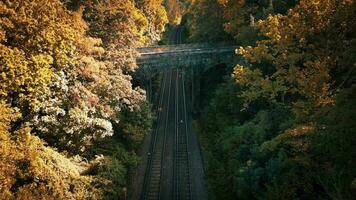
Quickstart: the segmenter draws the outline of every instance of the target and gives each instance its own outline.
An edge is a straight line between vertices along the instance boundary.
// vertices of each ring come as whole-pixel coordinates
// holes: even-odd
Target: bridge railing
[[[139,56],[138,60],[147,59],[151,59],[155,57],[174,56],[182,56],[180,57],[189,56],[193,56],[201,54],[210,54],[214,53],[218,54],[225,53],[234,53],[237,47],[227,47],[223,48],[218,48],[220,49],[214,48],[210,48],[200,49],[202,48],[196,49],[181,49],[174,51],[155,52],[155,51],[150,52],[140,53],[140,58]]]
[[[191,49],[197,49],[216,48],[220,48],[225,47],[232,46],[231,44],[221,43],[209,44],[211,43],[192,43],[188,44],[170,45],[162,45],[145,47],[139,48],[137,49],[139,53],[156,52],[160,52],[173,51]]]
[[[148,68],[153,69],[174,67],[183,66],[195,66],[212,65],[220,63],[228,63],[239,57],[235,54],[235,50],[239,47],[237,46],[229,46],[221,44],[199,44],[173,45],[169,45],[153,47],[150,47],[139,49],[139,55],[136,60],[137,64],[144,68]]]

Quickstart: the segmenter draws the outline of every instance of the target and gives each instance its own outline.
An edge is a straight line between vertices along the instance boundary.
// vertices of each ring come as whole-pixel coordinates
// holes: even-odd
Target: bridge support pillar
[[[192,100],[190,101],[192,101],[191,106],[192,104],[192,111],[195,113],[196,112],[195,107],[195,84],[196,86],[195,81],[195,71],[193,66],[191,69],[191,96]]]
[[[149,102],[153,103],[153,94],[152,79],[154,78],[154,74],[153,74],[151,69],[149,68],[144,68],[144,73],[143,71],[144,75],[143,75],[144,77],[144,81],[145,79],[144,84],[146,85],[144,85],[146,93],[146,97]]]
[[[149,91],[148,94],[149,92],[148,99],[151,103],[153,101],[153,97],[152,99],[153,95],[152,92],[153,94],[152,87],[152,78],[150,75],[149,80],[149,82],[148,85],[149,83],[148,90]]]
[[[195,67],[192,67],[191,70],[191,100],[192,108],[193,112],[195,112],[199,109],[199,105],[200,89],[200,72],[195,69]]]
[[[200,86],[201,88],[200,82],[201,84],[200,76],[201,72],[200,74],[200,67],[199,70],[195,77],[196,87],[195,91],[197,92],[195,92],[196,98],[195,96],[196,102],[195,108],[198,112],[200,109]]]

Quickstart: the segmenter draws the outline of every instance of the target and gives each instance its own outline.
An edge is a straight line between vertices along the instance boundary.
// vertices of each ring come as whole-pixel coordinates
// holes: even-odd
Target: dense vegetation
[[[201,138],[206,159],[209,195],[213,199],[353,199],[356,194],[356,139],[355,135],[356,121],[356,28],[356,3],[352,0],[195,0],[188,18],[191,41],[230,41],[232,37],[241,47],[236,50],[242,61],[232,68],[227,68],[228,74],[221,83],[212,82],[204,85],[210,90],[210,101],[204,105],[196,124]]]
[[[145,93],[142,89],[132,87],[131,74],[136,70],[135,59],[135,47],[151,43],[159,39],[160,34],[168,20],[161,0],[91,0],[87,1],[75,0],[1,0],[0,5],[0,159],[0,199],[117,199],[125,196],[130,170],[135,169],[138,159],[136,155],[145,134],[149,132],[152,119],[149,105],[146,101]]]
[[[151,130],[152,114],[143,89],[133,86],[132,75],[137,69],[135,62],[135,47],[157,43],[168,22],[172,24],[184,23],[189,33],[188,42],[229,42],[242,46],[235,51],[241,59],[235,66],[227,66],[225,71],[218,66],[203,76],[201,109],[195,124],[200,136],[204,151],[209,189],[209,196],[213,199],[352,199],[356,194],[356,104],[356,4],[353,0],[16,0],[1,0],[0,8],[0,199],[122,199],[126,197],[129,179],[139,160],[137,155],[145,135]]]

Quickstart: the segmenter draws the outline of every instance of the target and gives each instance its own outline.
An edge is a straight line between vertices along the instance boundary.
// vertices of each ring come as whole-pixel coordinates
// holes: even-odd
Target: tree
[[[143,11],[144,14],[148,21],[148,25],[145,29],[145,31],[144,35],[148,37],[148,43],[158,42],[161,38],[161,33],[166,30],[165,29],[165,25],[168,23],[168,19],[165,7],[163,5],[163,0],[137,0],[136,3],[138,8]]]
[[[1,59],[0,70],[1,74],[0,99],[5,100],[13,106],[21,109],[25,118],[32,110],[37,108],[40,102],[40,97],[48,91],[50,82],[53,75],[54,71],[59,70],[65,65],[72,61],[73,51],[75,47],[74,43],[78,35],[72,25],[73,17],[65,12],[60,2],[54,1],[50,3],[46,3],[46,1],[37,0],[35,1],[26,1],[16,2],[4,1],[0,2],[0,8],[3,15],[0,22],[1,26],[0,33],[0,55]]]
[[[193,3],[190,12],[191,17],[188,19],[188,23],[190,36],[190,40],[197,42],[202,42],[200,41],[208,42],[227,41],[231,40],[231,36],[226,33],[223,26],[226,21],[220,13],[224,13],[223,6],[219,4],[216,0],[200,0]]]
[[[332,103],[331,77],[330,71],[339,68],[339,64],[335,61],[340,60],[341,56],[338,52],[334,53],[334,48],[330,46],[331,43],[336,46],[342,46],[345,40],[343,38],[348,37],[345,33],[352,29],[352,21],[347,14],[341,19],[340,15],[344,14],[354,7],[354,3],[349,1],[302,1],[294,8],[289,11],[287,15],[278,14],[269,16],[266,20],[260,21],[257,25],[261,33],[266,39],[258,41],[256,47],[240,47],[239,54],[243,55],[252,66],[257,66],[263,63],[270,63],[272,68],[268,71],[271,73],[264,73],[259,67],[245,67],[238,65],[235,69],[235,76],[238,84],[245,86],[246,90],[242,95],[250,102],[260,97],[264,97],[275,102],[287,103],[293,107],[298,115],[304,115],[314,108]],[[341,35],[340,40],[335,40],[334,37],[337,33],[337,30],[333,29],[337,23],[341,23],[341,21],[346,25],[344,31]],[[347,48],[342,48],[340,52],[345,52]]]

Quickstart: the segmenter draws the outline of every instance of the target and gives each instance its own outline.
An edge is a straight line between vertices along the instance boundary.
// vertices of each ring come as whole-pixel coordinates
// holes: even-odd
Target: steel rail
[[[178,155],[179,151],[178,130],[178,116],[179,118],[178,111],[179,98],[178,95],[178,81],[179,79],[178,74],[177,72],[176,81],[176,87],[175,89],[176,93],[175,97],[176,95],[175,101],[176,99],[175,112],[175,134],[174,132],[175,138],[175,144],[174,163],[174,171],[173,178],[174,183],[173,185],[174,187],[173,194],[177,195],[173,198],[175,199],[179,199],[179,182],[178,178],[179,174],[179,164]],[[178,33],[179,29],[176,29],[176,33],[175,31],[176,37],[176,42],[177,44],[180,43],[180,38],[178,37]]]
[[[176,138],[175,136],[176,144],[176,148],[175,161],[176,171],[174,179],[175,183],[175,200],[186,199],[192,199],[192,193],[190,175],[190,167],[189,144],[188,132],[187,115],[187,109],[185,95],[184,76],[182,73],[181,78],[181,82],[179,85],[179,78],[178,78],[176,90],[177,97],[176,114]],[[179,86],[181,84],[182,88],[181,92],[183,93],[183,108],[184,126],[184,130],[179,131],[179,100],[180,90]],[[180,73],[177,71],[177,75]]]
[[[158,105],[157,109],[158,113],[156,122],[155,123],[155,129],[152,136],[150,147],[147,159],[147,162],[145,174],[143,188],[141,195],[141,199],[144,200],[148,199],[147,198],[146,194],[147,194],[148,187],[148,183],[151,176],[150,175],[151,164],[152,160],[151,161],[151,156],[154,150],[155,145],[158,131],[158,122],[160,121],[161,115],[160,109],[163,103],[163,99],[165,90],[165,86],[167,77],[168,76],[164,75],[161,82],[160,87],[160,96]]]
[[[188,133],[187,118],[187,114],[185,98],[185,92],[184,79],[183,72],[181,75],[179,69],[177,69],[176,92],[176,108],[175,106],[176,113],[175,118],[176,116],[175,123],[175,143],[174,166],[174,199],[178,200],[183,199],[192,199],[192,194],[190,178],[190,167],[188,145]],[[183,98],[183,110],[184,108],[183,114],[185,126],[183,131],[179,132],[179,107],[181,98]],[[182,41],[181,34],[181,29],[178,37],[177,35],[177,43],[180,43]],[[183,96],[180,96],[180,84],[182,84],[182,90]]]
[[[157,147],[157,140],[159,132],[159,124],[162,118],[162,114],[161,114],[160,110],[159,110],[157,120],[156,128],[153,141],[151,143],[151,147],[150,154],[148,158],[148,162],[145,175],[144,188],[143,195],[141,199],[145,200],[149,198],[150,190],[150,183],[154,174],[153,174],[152,170],[153,162],[153,158],[157,152],[158,151],[156,150],[161,151],[160,149],[156,149]],[[172,74],[170,72],[169,74],[169,83],[168,88],[168,103],[166,111],[166,118],[164,127],[163,132],[164,136],[163,137],[163,147],[165,147],[166,137],[166,132],[167,126],[169,105],[170,99],[170,94]],[[166,89],[167,84],[166,82],[168,78],[167,79],[168,74],[164,76],[164,81],[162,89],[161,97],[158,109],[163,109],[163,102],[164,96]],[[160,167],[159,172],[160,172],[159,177],[158,184],[157,182],[158,191],[157,195],[159,200],[160,194],[160,190],[162,171],[163,171],[162,166],[162,162],[164,154],[161,152],[162,153],[160,157],[159,163]]]
[[[179,118],[178,111],[178,105],[179,101],[178,94],[178,78],[177,76],[176,82],[176,86],[175,90],[176,92],[176,96],[175,115],[175,153],[174,157],[175,167],[174,182],[175,187],[174,194],[176,195],[175,199],[179,199],[179,179],[178,181],[179,173],[179,155],[178,157],[179,152],[179,148],[178,129],[178,116]],[[178,72],[177,75],[178,77]]]
[[[184,77],[184,73],[182,73],[182,80],[183,96],[184,112],[185,130],[186,141],[187,145],[186,144],[187,161],[188,180],[189,195],[189,199],[193,199],[192,196],[192,192],[190,176],[190,161],[189,148],[188,150],[189,144],[188,131],[187,114],[187,108],[186,103],[185,90]]]
[[[168,112],[169,114],[170,100],[171,87],[172,77],[172,73],[170,73],[169,91],[168,92],[168,101],[166,113],[166,117],[164,131],[163,145],[161,159],[161,170],[160,168],[161,177],[164,173],[164,169],[162,163],[163,159],[164,160],[166,149],[167,135],[168,119],[169,119]],[[161,184],[161,180],[159,183],[158,198],[159,200],[160,198]]]

